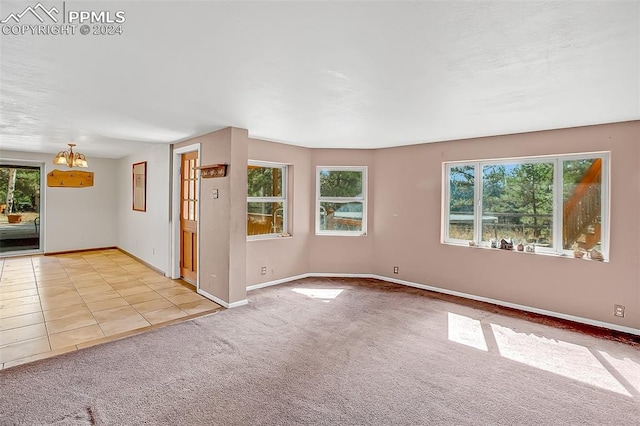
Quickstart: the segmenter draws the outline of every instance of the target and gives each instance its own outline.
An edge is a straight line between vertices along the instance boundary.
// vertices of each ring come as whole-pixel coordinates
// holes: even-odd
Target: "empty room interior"
[[[182,2],[0,2],[0,417],[10,424],[635,424],[640,414],[640,2],[632,1]]]

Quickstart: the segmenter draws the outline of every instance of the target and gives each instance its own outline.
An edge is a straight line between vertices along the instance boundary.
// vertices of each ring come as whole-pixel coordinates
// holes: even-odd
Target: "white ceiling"
[[[0,135],[2,148],[55,153],[72,141],[88,156],[119,157],[153,144],[174,142],[229,126],[245,128],[255,137],[309,147],[372,148],[640,119],[640,1],[401,2],[90,2],[65,2],[66,9],[126,11],[123,35],[23,36],[0,35]],[[23,10],[29,2],[1,2],[0,19]]]

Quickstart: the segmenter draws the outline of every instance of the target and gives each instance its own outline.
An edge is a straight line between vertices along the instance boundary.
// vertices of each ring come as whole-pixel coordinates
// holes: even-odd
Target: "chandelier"
[[[60,152],[54,157],[53,163],[57,165],[66,165],[71,168],[72,167],[79,167],[84,168],[88,167],[87,161],[85,155],[78,153],[73,153],[73,147],[77,145],[69,142],[69,150]]]

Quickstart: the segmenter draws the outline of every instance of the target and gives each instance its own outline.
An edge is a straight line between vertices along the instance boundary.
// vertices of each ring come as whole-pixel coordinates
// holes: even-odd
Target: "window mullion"
[[[602,161],[601,178],[601,232],[600,230],[601,246],[602,252],[606,259],[609,260],[609,252],[610,210],[610,203],[609,199],[610,195],[610,185],[609,187],[610,171],[609,156],[605,154],[599,157]]]
[[[564,248],[563,245],[563,188],[563,159],[560,158],[555,160],[554,168],[553,203],[553,245],[558,253],[562,253]]]
[[[482,182],[482,163],[475,163],[474,172],[475,177],[474,180],[475,213],[474,216],[474,238],[477,243],[481,243],[482,239]]]
[[[318,199],[322,202],[340,203],[357,202],[364,202],[364,198],[362,197],[321,197]]]
[[[452,164],[445,164],[444,171],[444,175],[442,179],[446,186],[443,191],[444,195],[444,208],[442,211],[444,219],[443,223],[441,224],[444,237],[444,242],[449,241],[450,237],[450,217],[451,183],[451,172]]]
[[[247,202],[262,202],[266,203],[275,202],[286,202],[286,198],[284,197],[247,197]]]

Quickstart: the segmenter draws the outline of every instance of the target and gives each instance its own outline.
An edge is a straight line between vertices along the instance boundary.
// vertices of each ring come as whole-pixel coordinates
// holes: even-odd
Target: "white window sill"
[[[247,240],[248,242],[253,241],[276,240],[291,239],[294,237],[292,235],[288,234],[267,234],[263,235],[247,236]]]
[[[366,237],[367,235],[366,233],[362,233],[332,232],[316,232],[315,236],[329,236],[350,237]]]
[[[559,252],[542,250],[541,252],[538,248],[535,252],[518,251],[514,248],[513,250],[507,250],[496,248],[491,248],[490,246],[480,245],[470,246],[468,243],[444,242],[441,244],[460,247],[465,247],[471,249],[489,250],[490,251],[512,253],[531,255],[538,255],[571,259],[600,263],[607,263],[609,262],[608,258],[601,260],[590,259],[586,253],[583,258],[576,258],[569,252],[557,253]]]

